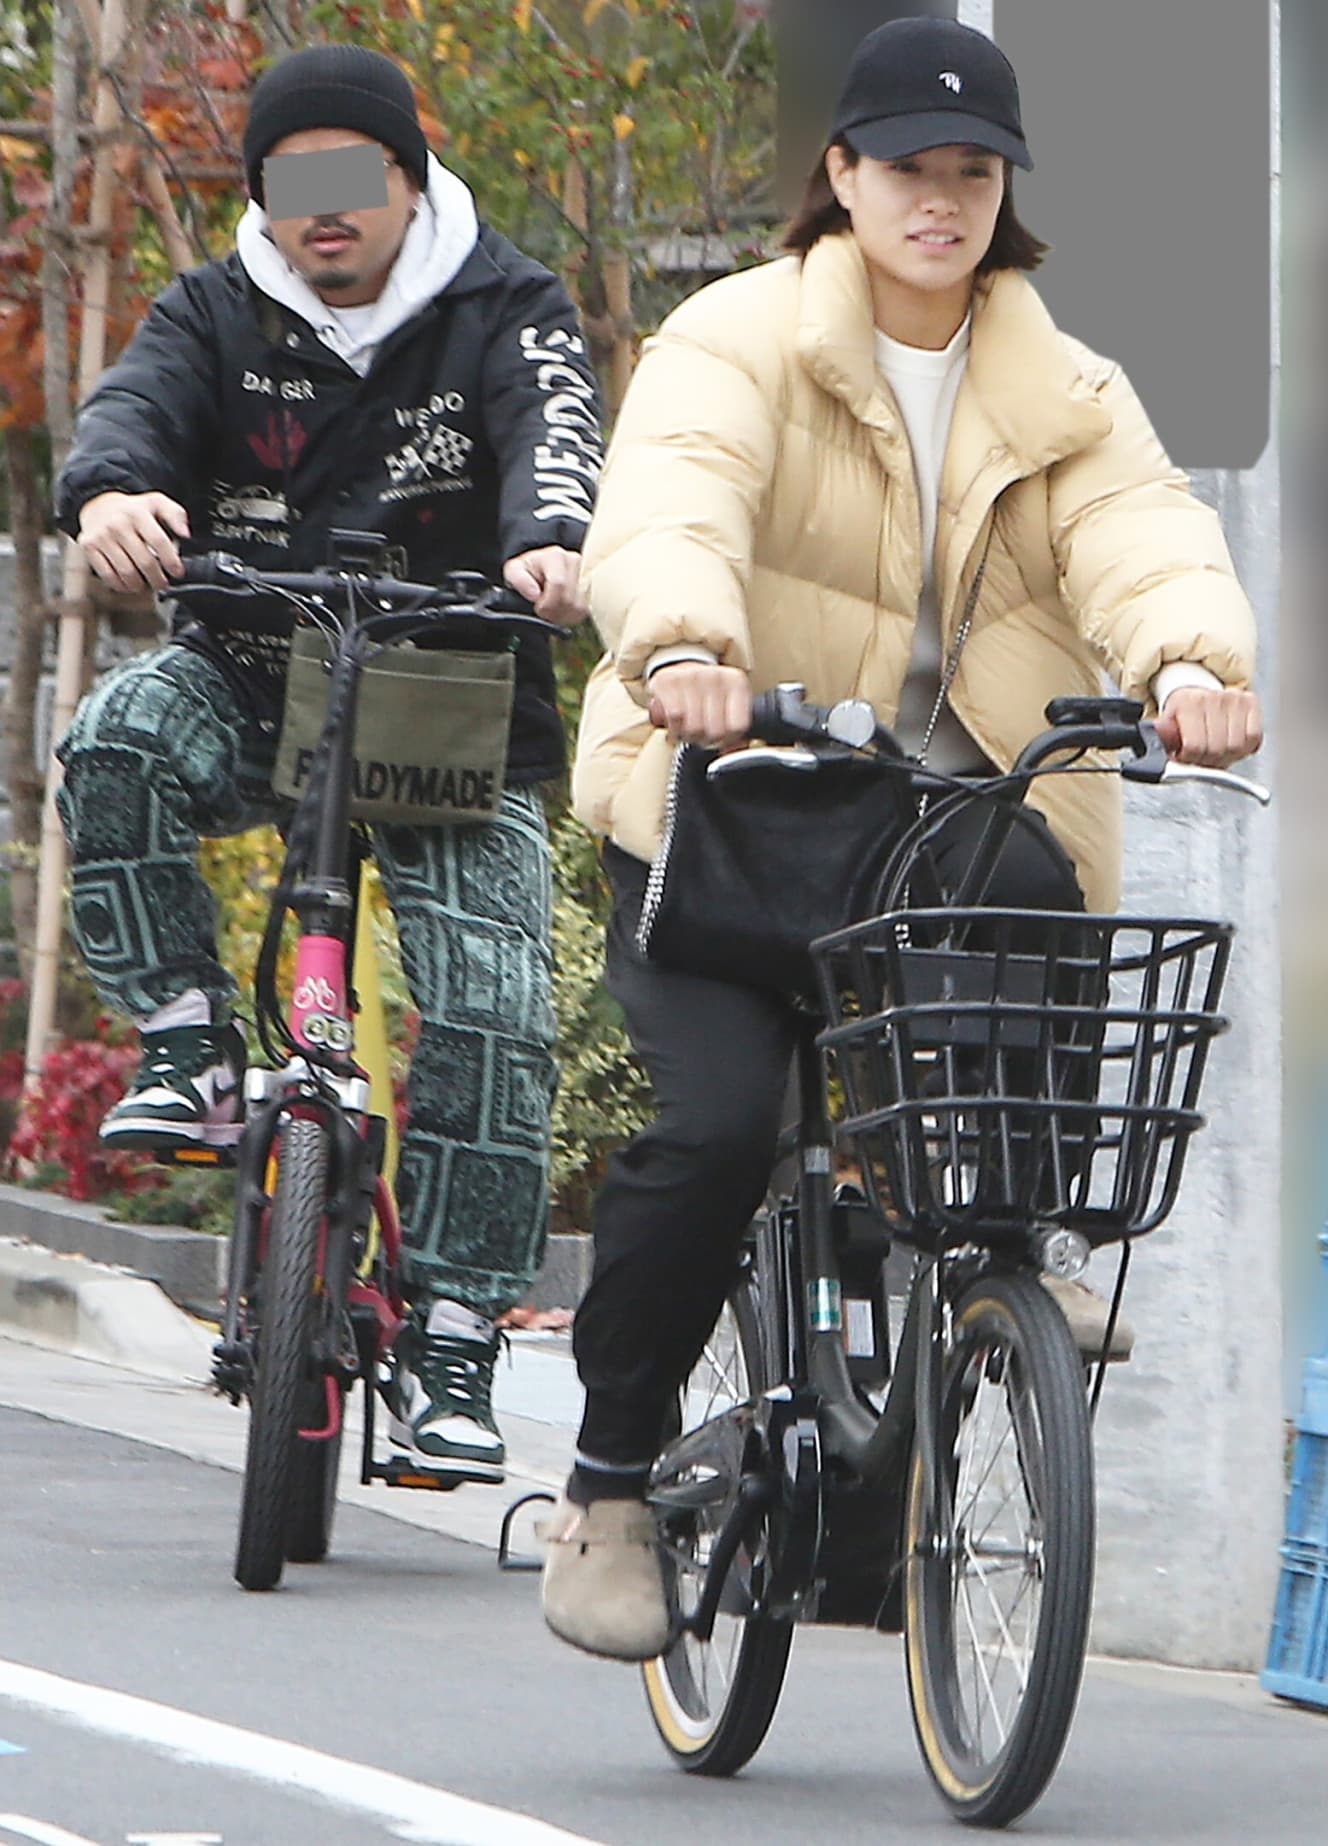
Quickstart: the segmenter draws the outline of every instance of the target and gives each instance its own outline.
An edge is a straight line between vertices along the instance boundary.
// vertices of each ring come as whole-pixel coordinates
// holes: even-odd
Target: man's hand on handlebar
[[[658,669],[649,680],[649,713],[652,724],[668,731],[673,740],[727,750],[747,742],[751,723],[752,699],[749,676],[741,669],[685,660]]]
[[[95,574],[114,589],[130,593],[140,592],[145,584],[160,592],[170,588],[170,579],[180,577],[183,567],[174,539],[190,537],[189,519],[185,508],[162,492],[132,493],[109,491],[91,497],[81,509],[78,542]]]
[[[509,560],[503,565],[503,577],[508,586],[529,600],[540,617],[570,629],[585,620],[590,610],[579,589],[580,554],[556,545],[528,551]]]
[[[1257,696],[1247,691],[1186,687],[1173,692],[1156,721],[1156,731],[1169,756],[1178,762],[1221,769],[1259,750],[1263,735],[1261,711]]]

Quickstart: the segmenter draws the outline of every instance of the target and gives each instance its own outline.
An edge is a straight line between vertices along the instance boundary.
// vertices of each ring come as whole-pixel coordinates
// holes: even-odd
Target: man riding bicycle
[[[372,530],[404,550],[415,580],[465,568],[503,579],[548,619],[570,626],[583,618],[577,566],[601,454],[595,382],[572,305],[558,280],[477,218],[471,192],[428,151],[408,80],[382,55],[343,43],[290,54],[256,84],[242,150],[251,198],[230,255],[181,277],[165,292],[80,412],[73,449],[56,485],[57,519],[113,588],[167,590],[182,571],[178,541],[227,550],[260,569],[301,570],[325,566],[333,528]],[[391,1439],[418,1467],[501,1481],[506,1455],[489,1401],[499,1316],[528,1289],[547,1227],[547,1121],[554,1085],[549,845],[538,784],[562,773],[565,752],[547,640],[527,633],[519,643],[504,798],[492,820],[451,827],[376,824],[372,845],[398,924],[404,970],[420,1019],[399,1181],[412,1314],[397,1343]],[[291,618],[277,606],[224,604],[204,623],[177,615],[170,644],[121,666],[83,701],[58,752],[66,773],[58,801],[71,848],[73,932],[102,1000],[136,1020],[144,1051],[136,1083],[101,1125],[110,1146],[177,1149],[234,1137],[246,1049],[231,1014],[235,982],[218,960],[212,900],[195,864],[198,836],[229,835],[280,816],[271,782],[284,699]]]

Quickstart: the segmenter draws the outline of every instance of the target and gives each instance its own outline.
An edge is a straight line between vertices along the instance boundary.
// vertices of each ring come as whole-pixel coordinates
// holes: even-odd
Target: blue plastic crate
[[[1260,1683],[1275,1695],[1328,1708],[1328,1357],[1307,1362],[1304,1412],[1298,1421],[1281,1570],[1267,1661]]]

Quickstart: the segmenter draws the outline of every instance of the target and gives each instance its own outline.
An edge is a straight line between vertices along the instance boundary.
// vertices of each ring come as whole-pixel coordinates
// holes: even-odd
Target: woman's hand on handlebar
[[[1261,709],[1256,695],[1247,691],[1185,687],[1173,692],[1156,721],[1156,731],[1169,756],[1178,762],[1222,769],[1258,750],[1263,738]]]
[[[95,574],[117,591],[139,593],[145,584],[158,591],[168,590],[171,578],[180,578],[184,568],[174,539],[190,537],[189,519],[186,509],[163,492],[132,493],[109,491],[91,497],[81,508],[78,542]]]
[[[747,742],[751,723],[752,699],[749,677],[744,670],[694,661],[684,661],[661,667],[649,678],[649,714],[652,724],[668,731],[673,740],[727,750]]]
[[[579,586],[581,555],[556,545],[528,551],[509,560],[503,565],[503,577],[508,586],[533,604],[536,614],[569,629],[586,620],[589,610]]]

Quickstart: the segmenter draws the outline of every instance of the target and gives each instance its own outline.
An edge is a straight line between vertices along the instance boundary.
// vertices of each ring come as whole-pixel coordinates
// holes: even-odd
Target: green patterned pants
[[[406,979],[421,1019],[397,1186],[407,1246],[406,1284],[417,1302],[447,1296],[493,1316],[523,1297],[540,1262],[546,1229],[548,1120],[556,1079],[551,981],[551,871],[545,815],[538,791],[513,787],[491,823],[432,829],[375,827],[374,854],[396,918]],[[275,819],[279,809],[268,783],[276,747],[212,663],[180,646],[132,659],[105,679],[82,701],[59,751],[66,772],[58,803],[71,850],[73,931],[99,995],[114,1009],[140,1019],[188,989],[202,988],[222,1014],[232,1005],[235,982],[218,960],[213,899],[197,868],[198,839],[234,834]]]

